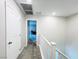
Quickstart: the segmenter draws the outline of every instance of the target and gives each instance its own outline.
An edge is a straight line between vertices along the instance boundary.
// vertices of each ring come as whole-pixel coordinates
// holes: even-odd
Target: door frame
[[[37,41],[38,37],[37,39],[38,35],[38,30],[37,30],[38,28],[37,29],[38,25],[37,27],[38,23],[36,18],[29,18],[29,16],[26,20],[26,45],[28,45],[28,22],[29,20],[33,20],[36,21],[36,25],[37,23],[36,28],[36,32],[37,32],[36,37],[36,43],[37,45]]]

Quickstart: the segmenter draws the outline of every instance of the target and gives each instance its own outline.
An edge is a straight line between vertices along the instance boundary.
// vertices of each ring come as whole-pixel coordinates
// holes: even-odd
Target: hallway
[[[0,5],[0,59],[78,59],[78,0],[1,0]]]
[[[42,59],[41,56],[40,50],[38,46],[28,45],[28,46],[24,48],[24,49],[17,59]]]

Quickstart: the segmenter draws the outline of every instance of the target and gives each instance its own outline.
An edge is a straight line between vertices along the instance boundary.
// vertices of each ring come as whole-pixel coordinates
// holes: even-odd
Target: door
[[[17,5],[15,3],[13,0],[6,0],[6,35],[7,41],[6,39],[7,43],[7,59],[16,59],[19,54],[19,50],[21,45],[20,44],[21,38],[20,40],[21,29],[20,25],[21,26],[19,14]]]
[[[36,23],[38,23],[34,20],[28,20],[28,43],[36,43]]]

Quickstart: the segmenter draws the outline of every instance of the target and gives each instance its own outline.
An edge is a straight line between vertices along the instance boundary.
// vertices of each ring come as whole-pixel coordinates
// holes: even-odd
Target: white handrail
[[[51,46],[50,42],[42,35],[40,35],[47,43],[50,47]]]
[[[62,55],[68,59],[70,59],[70,58],[58,49],[55,50],[60,53]]]
[[[56,46],[56,43],[54,42],[50,42],[52,46]]]

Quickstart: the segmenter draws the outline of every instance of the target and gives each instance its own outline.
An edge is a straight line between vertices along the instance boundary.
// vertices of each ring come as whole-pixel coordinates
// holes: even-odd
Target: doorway
[[[31,44],[36,45],[36,25],[38,23],[34,20],[28,20],[27,25],[28,23],[28,44]]]

